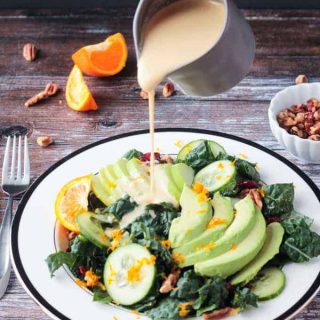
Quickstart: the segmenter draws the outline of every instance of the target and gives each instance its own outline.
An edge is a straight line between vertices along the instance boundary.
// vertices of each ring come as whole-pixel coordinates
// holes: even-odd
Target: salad
[[[150,189],[150,156],[134,149],[128,152],[114,164],[107,165],[97,173],[74,179],[61,188],[56,200],[55,211],[60,224],[66,229],[69,241],[67,249],[49,255],[46,260],[51,276],[64,265],[70,269],[78,285],[93,292],[93,300],[103,303],[114,303],[137,313],[142,313],[153,319],[177,319],[193,316],[201,316],[205,319],[220,319],[259,305],[260,301],[268,300],[280,295],[285,286],[286,278],[282,268],[288,262],[302,263],[320,255],[320,236],[311,230],[312,220],[294,210],[294,185],[289,183],[266,185],[261,179],[257,165],[244,159],[227,154],[224,147],[213,141],[195,140],[182,147],[176,158],[155,153],[156,163],[154,168],[155,190]]]

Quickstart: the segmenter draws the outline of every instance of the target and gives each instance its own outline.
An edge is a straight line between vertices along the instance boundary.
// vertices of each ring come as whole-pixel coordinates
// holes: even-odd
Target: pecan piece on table
[[[142,99],[147,100],[148,98],[148,93],[145,91],[141,90],[139,94]]]
[[[165,84],[163,88],[163,93],[162,91],[163,96],[167,98],[168,97],[172,96],[175,90],[173,83],[169,82]]]
[[[24,45],[23,50],[23,56],[26,60],[30,62],[35,60],[36,58],[37,53],[37,49],[34,44],[28,43]]]
[[[173,290],[176,284],[179,279],[180,275],[180,269],[175,269],[177,270],[173,270],[164,280],[160,288],[160,293],[167,293]]]
[[[49,145],[53,143],[53,138],[49,136],[41,136],[37,138],[37,141],[38,145],[44,148],[48,147]]]
[[[30,107],[34,105],[47,97],[55,95],[59,90],[59,86],[55,83],[48,83],[43,91],[40,92],[29,99],[25,102],[25,106],[28,107]]]
[[[302,75],[298,75],[295,80],[296,85],[297,84],[308,83],[308,79],[306,75],[300,74]]]

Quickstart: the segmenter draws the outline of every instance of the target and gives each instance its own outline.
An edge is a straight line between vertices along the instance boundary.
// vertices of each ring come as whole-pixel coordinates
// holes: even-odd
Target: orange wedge
[[[84,74],[92,76],[111,76],[116,74],[120,72],[125,66],[127,59],[128,55],[128,51],[126,43],[124,36],[120,32],[110,36],[103,42],[93,45],[86,46],[80,49],[71,56],[74,62],[81,70]]]
[[[77,66],[74,66],[70,74],[67,82],[66,91],[66,98],[68,106],[74,110],[79,111],[97,110],[97,105],[87,85],[86,84],[81,71]]]
[[[79,233],[79,229],[76,222],[76,218],[78,214],[88,211],[88,195],[90,191],[91,179],[91,174],[86,176],[80,177],[72,180],[63,186],[59,192],[56,199],[55,204],[55,213],[57,218],[62,225],[69,230]]]

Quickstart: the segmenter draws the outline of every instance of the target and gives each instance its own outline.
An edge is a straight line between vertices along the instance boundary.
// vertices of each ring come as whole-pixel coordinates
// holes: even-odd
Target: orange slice
[[[97,110],[97,105],[87,85],[86,84],[81,71],[77,66],[74,66],[70,74],[67,82],[66,91],[66,98],[68,106],[74,110],[79,111]]]
[[[74,62],[81,70],[84,74],[92,76],[111,76],[116,74],[120,72],[125,66],[127,59],[128,55],[128,51],[126,43],[124,36],[120,32],[110,36],[103,42],[97,44],[86,46],[80,49],[71,56]]]
[[[88,195],[90,191],[91,179],[91,174],[86,176],[80,177],[72,180],[63,186],[59,192],[56,199],[55,204],[55,213],[57,218],[62,225],[69,230],[79,233],[79,229],[75,220],[77,215],[84,212],[88,211]]]

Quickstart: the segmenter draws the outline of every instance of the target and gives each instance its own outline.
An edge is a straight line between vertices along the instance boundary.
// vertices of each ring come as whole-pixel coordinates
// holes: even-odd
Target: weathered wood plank
[[[136,67],[131,30],[133,9],[118,9],[114,10],[98,9],[69,11],[57,9],[53,10],[0,10],[0,131],[9,126],[19,124],[28,125],[33,129],[30,144],[32,179],[36,178],[50,166],[62,157],[87,144],[112,135],[148,127],[146,102],[139,98],[136,77]],[[156,116],[156,127],[194,127],[229,132],[257,142],[283,155],[301,168],[320,186],[319,165],[306,164],[290,156],[275,140],[270,131],[267,118],[267,109],[270,100],[276,92],[293,83],[297,73],[305,73],[311,76],[312,81],[319,81],[320,57],[320,10],[245,10],[244,12],[253,28],[257,41],[257,54],[249,76],[233,89],[228,92],[209,99],[195,99],[183,96],[179,92],[169,100],[158,96]],[[130,54],[128,65],[122,73],[115,77],[103,79],[86,78],[100,108],[98,112],[76,113],[66,107],[63,92],[30,109],[26,109],[23,105],[26,99],[43,88],[48,81],[56,81],[63,89],[72,64],[70,55],[81,46],[101,41],[107,34],[119,31],[123,32],[128,42]],[[49,319],[24,291],[12,273],[7,295],[0,302],[0,319]],[[24,43],[29,41],[35,43],[40,49],[39,59],[32,63],[25,62],[21,54]],[[320,302],[320,294],[297,319],[315,320],[319,318]],[[41,149],[36,143],[37,135],[52,135],[57,143],[46,149]],[[0,222],[4,213],[6,197],[0,192]],[[4,149],[4,141],[0,139],[0,164]]]

